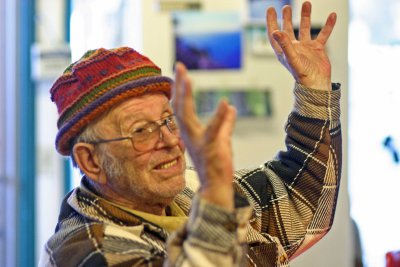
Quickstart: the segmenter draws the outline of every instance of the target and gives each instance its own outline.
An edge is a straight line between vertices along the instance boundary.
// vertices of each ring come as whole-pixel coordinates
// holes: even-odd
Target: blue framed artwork
[[[280,17],[282,7],[285,5],[291,5],[292,1],[290,0],[248,0],[249,8],[249,14],[250,20],[263,20],[264,22],[266,15],[266,9],[270,7],[274,7],[276,10],[279,17]]]
[[[193,70],[233,69],[240,69],[242,64],[242,29],[238,12],[196,12],[190,11],[188,12],[176,12],[172,14],[174,28],[175,50],[175,60],[184,63],[188,69]]]

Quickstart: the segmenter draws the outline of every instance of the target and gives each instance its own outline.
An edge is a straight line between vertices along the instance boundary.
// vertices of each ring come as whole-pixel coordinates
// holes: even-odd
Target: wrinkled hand
[[[292,20],[292,10],[290,6],[285,6],[282,11],[282,30],[279,30],[275,8],[269,8],[267,11],[267,24],[269,39],[272,46],[279,61],[290,71],[297,82],[307,87],[318,89],[331,90],[331,65],[325,49],[326,44],[333,29],[336,22],[336,13],[331,13],[328,17],[324,26],[319,33],[316,39],[312,40],[310,32],[311,26],[311,2],[304,2],[302,6],[299,33],[298,39],[296,39],[293,29]]]
[[[177,63],[175,70],[175,81],[173,91],[172,105],[180,128],[182,138],[194,164],[199,174],[200,184],[199,194],[208,201],[233,211],[233,187],[232,183],[233,175],[231,136],[236,117],[236,110],[224,100],[220,102],[214,115],[206,126],[202,124],[196,114],[193,99],[192,85],[185,67],[182,63]]]

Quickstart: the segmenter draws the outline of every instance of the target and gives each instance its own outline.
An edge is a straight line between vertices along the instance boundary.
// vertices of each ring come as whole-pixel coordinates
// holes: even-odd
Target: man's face
[[[103,186],[107,187],[108,196],[118,203],[136,207],[140,210],[146,210],[146,205],[151,206],[157,205],[161,206],[169,204],[178,193],[183,190],[185,184],[184,173],[185,169],[184,146],[180,137],[170,132],[166,126],[160,126],[161,136],[157,136],[157,140],[153,148],[143,152],[136,150],[129,139],[109,143],[99,144],[99,156],[102,160],[102,168],[107,177],[107,183]],[[145,94],[145,95],[127,100],[118,105],[97,124],[98,129],[102,139],[115,138],[129,135],[133,129],[141,128],[146,123],[159,120],[174,113],[166,96],[162,94]]]

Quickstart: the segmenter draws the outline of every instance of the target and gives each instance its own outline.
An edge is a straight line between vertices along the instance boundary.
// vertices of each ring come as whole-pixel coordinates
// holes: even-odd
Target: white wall
[[[272,89],[274,118],[266,120],[240,121],[236,125],[234,141],[235,166],[239,168],[253,166],[273,157],[279,149],[283,148],[284,135],[283,128],[286,118],[292,107],[292,95],[293,79],[274,57],[268,57],[254,58],[247,50],[244,59],[244,68],[240,71],[191,72],[195,87],[257,87]],[[347,109],[347,90],[348,86],[347,69],[347,62],[348,2],[344,0],[331,1],[321,0],[314,0],[312,19],[314,25],[321,26],[330,12],[335,11],[338,15],[337,24],[329,42],[329,52],[333,69],[332,81],[342,83],[342,114],[344,146],[342,180],[336,216],[333,227],[330,233],[314,247],[293,261],[292,266],[306,266],[343,267],[352,265],[352,251],[349,215],[349,202],[347,188],[347,167],[346,163],[347,145],[346,141]],[[156,11],[154,1],[144,1],[143,6],[144,21],[143,26],[143,52],[155,61],[163,70],[165,74],[172,75],[173,59],[173,40],[172,27],[169,14]],[[238,10],[245,21],[246,15],[246,0],[217,0],[204,0],[204,9],[209,11],[220,10]],[[293,14],[295,23],[299,21],[299,11],[302,1],[295,0]]]
[[[244,68],[240,71],[218,71],[211,73],[204,72],[192,73],[192,77],[196,87],[218,86],[223,87],[254,87],[267,88],[272,91],[273,103],[273,118],[266,120],[253,120],[239,121],[236,126],[234,141],[235,164],[237,168],[254,166],[273,157],[277,151],[283,148],[284,134],[283,129],[286,118],[292,107],[292,94],[293,80],[284,68],[272,57],[255,58],[246,53],[244,59]],[[347,39],[348,9],[346,0],[313,0],[313,20],[316,25],[322,25],[329,12],[334,11],[338,13],[338,22],[335,30],[329,42],[329,51],[333,68],[332,80],[342,82],[342,112],[344,140],[344,160],[341,188],[336,216],[332,231],[322,240],[310,250],[293,261],[292,266],[307,266],[342,267],[351,266],[351,238],[349,219],[349,205],[347,191],[346,141],[347,109]],[[62,180],[61,169],[55,162],[60,161],[60,157],[56,156],[52,143],[54,139],[54,130],[38,132],[38,136],[45,136],[39,143],[38,151],[45,151],[43,155],[51,154],[50,159],[43,157],[42,164],[54,163],[53,167],[41,169],[43,173],[38,173],[38,210],[42,211],[38,219],[38,239],[37,244],[41,246],[54,229],[54,223],[58,215],[58,208],[61,197]],[[138,48],[158,64],[166,75],[172,75],[173,59],[173,42],[172,27],[169,14],[156,11],[154,0],[145,0],[142,5],[143,25],[143,40],[142,47]],[[44,43],[58,42],[63,33],[63,0],[38,0],[40,14],[46,17],[46,21],[51,21],[54,34],[49,38],[46,33],[48,29],[41,28],[38,40]],[[246,0],[203,0],[205,10],[239,10],[243,18],[246,19]],[[43,123],[38,128],[55,126],[55,118],[46,113],[51,108],[49,102],[48,85],[41,83],[37,101],[45,107],[37,113],[43,117],[36,120]],[[301,1],[295,0],[294,5],[295,9],[301,5]],[[294,15],[297,22],[299,10],[295,10]],[[49,207],[49,197],[54,200]],[[47,8],[50,3],[54,8]]]

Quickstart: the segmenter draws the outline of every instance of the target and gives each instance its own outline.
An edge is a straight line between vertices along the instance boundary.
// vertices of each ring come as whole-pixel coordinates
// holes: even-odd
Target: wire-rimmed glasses
[[[130,134],[122,137],[109,139],[102,139],[91,141],[85,143],[96,144],[105,143],[126,140],[130,139],[134,148],[138,151],[143,152],[148,151],[154,148],[156,144],[159,140],[161,136],[161,131],[160,127],[166,126],[171,133],[178,136],[179,132],[176,120],[174,114],[168,116],[159,120],[147,123],[141,127],[132,129]]]

